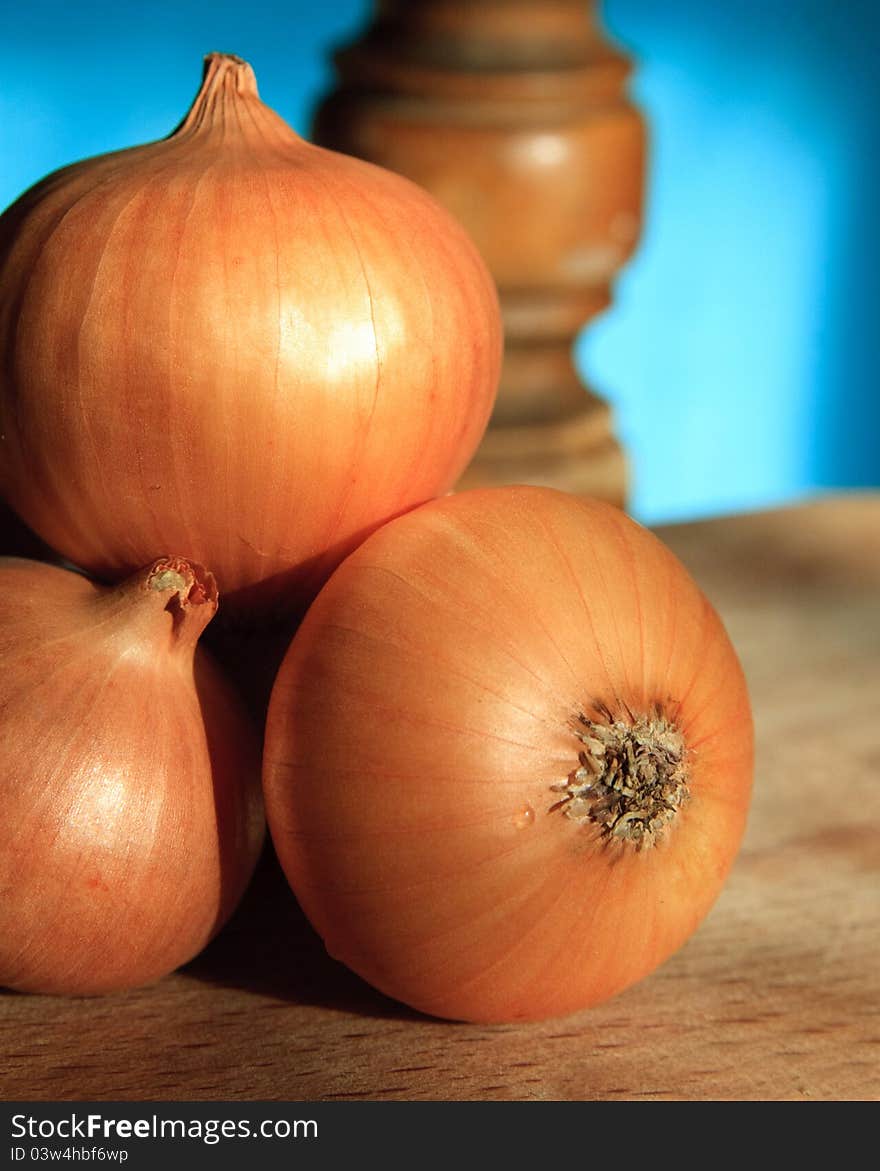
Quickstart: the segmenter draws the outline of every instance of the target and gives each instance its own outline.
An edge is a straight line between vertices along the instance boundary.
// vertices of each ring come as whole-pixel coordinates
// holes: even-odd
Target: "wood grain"
[[[880,494],[815,501],[791,509],[666,528],[660,534],[687,563],[720,610],[746,667],[755,709],[758,751],[756,791],[744,846],[720,900],[691,941],[655,974],[604,1006],[567,1019],[527,1026],[479,1027],[429,1020],[382,998],[327,957],[290,897],[269,854],[240,911],[224,933],[196,962],[151,988],[103,999],[78,1000],[0,995],[0,1098],[76,1100],[583,1099],[878,1100],[880,1092]]]

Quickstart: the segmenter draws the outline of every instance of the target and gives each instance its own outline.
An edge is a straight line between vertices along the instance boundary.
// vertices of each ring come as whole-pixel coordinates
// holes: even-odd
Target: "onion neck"
[[[191,658],[201,635],[216,613],[218,606],[218,592],[214,576],[200,565],[182,558],[169,556],[158,559],[118,585],[101,591],[96,598],[96,607],[101,620],[109,619],[124,628],[126,637],[148,643],[153,650]]]
[[[169,138],[213,138],[227,145],[237,139],[291,144],[303,142],[300,136],[278,115],[261,101],[254,72],[250,64],[241,58],[232,54],[212,53],[205,57],[202,83],[190,110]]]

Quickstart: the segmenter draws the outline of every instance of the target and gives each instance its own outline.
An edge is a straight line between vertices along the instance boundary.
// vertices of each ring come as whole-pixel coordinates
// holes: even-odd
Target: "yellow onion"
[[[197,640],[217,609],[217,589],[210,573],[180,558],[162,558],[116,587],[100,587],[68,569],[22,559],[2,558],[0,562],[0,779],[0,985],[23,991],[63,994],[91,994],[134,987],[157,979],[197,954],[230,916],[251,877],[264,835],[258,740],[236,694]]]
[[[453,494],[397,518],[365,541],[331,576],[294,637],[272,689],[265,735],[263,777],[268,825],[288,881],[329,952],[383,992],[429,1014],[484,1023],[544,1019],[597,1005],[648,975],[693,934],[722,889],[746,827],[753,773],[752,719],[746,681],[718,614],[678,560],[653,536],[612,507],[545,488],[506,487]]]
[[[310,145],[260,100],[251,66],[234,56],[208,56],[203,84],[184,122],[165,140],[80,162],[44,178],[0,216],[0,490],[17,513],[54,549],[98,577],[119,580],[170,547],[212,567],[226,608],[264,614],[281,594],[307,602],[342,557],[381,522],[451,488],[477,447],[492,408],[500,369],[501,329],[496,289],[471,240],[443,208],[414,184],[374,165]]]

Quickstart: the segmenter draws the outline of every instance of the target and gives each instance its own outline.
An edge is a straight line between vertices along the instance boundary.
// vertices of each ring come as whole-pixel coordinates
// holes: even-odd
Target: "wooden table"
[[[880,1095],[880,494],[822,500],[780,511],[665,528],[660,533],[690,568],[719,608],[745,665],[753,696],[758,744],[756,790],[744,846],[721,898],[694,937],[655,974],[606,1005],[567,1019],[527,1026],[477,1027],[425,1019],[378,995],[328,958],[300,915],[269,855],[236,918],[200,959],[152,988],[104,999],[76,1000],[0,995],[0,1098],[54,1100],[584,1099],[879,1099]]]

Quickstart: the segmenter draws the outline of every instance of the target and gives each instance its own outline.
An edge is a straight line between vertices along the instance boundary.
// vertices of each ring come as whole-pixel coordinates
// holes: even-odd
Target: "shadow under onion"
[[[304,915],[288,885],[271,842],[268,838],[250,886],[230,922],[196,958],[179,971],[202,982],[273,996],[289,1002],[319,1006],[378,1019],[425,1020],[430,1018],[380,993],[327,953],[321,940]]]

